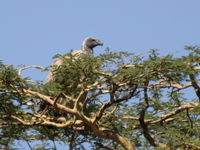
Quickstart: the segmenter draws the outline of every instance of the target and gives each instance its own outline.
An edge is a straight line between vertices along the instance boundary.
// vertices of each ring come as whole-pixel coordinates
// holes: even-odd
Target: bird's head
[[[82,50],[87,50],[85,51],[89,50],[92,50],[93,52],[93,48],[100,45],[103,46],[103,42],[93,37],[89,37],[85,39],[82,44]]]

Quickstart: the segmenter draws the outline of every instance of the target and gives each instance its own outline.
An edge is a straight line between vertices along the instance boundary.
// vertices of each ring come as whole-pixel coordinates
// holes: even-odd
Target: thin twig
[[[191,128],[193,128],[193,122],[189,114],[189,110],[187,109],[186,108],[187,116],[189,119],[191,124]]]
[[[18,74],[20,77],[21,75],[22,70],[24,70],[30,68],[39,68],[43,70],[44,70],[46,69],[40,66],[34,65],[30,65],[32,66],[27,66],[19,69]]]
[[[27,143],[30,149],[33,150],[29,142],[27,141],[29,140],[25,140]]]

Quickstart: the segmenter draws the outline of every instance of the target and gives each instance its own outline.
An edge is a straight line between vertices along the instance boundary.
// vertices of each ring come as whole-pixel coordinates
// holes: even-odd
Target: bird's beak
[[[98,41],[99,45],[103,46],[103,42],[102,41]]]

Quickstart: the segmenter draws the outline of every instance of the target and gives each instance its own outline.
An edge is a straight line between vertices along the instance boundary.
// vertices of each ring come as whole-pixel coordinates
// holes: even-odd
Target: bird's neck
[[[93,56],[94,55],[93,51],[94,50],[85,46],[83,46],[82,49],[84,52],[86,56]]]

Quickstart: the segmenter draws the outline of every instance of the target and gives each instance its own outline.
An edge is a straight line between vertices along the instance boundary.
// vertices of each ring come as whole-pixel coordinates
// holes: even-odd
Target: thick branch
[[[93,124],[97,122],[99,120],[101,120],[99,119],[103,116],[103,112],[104,112],[106,108],[110,107],[113,103],[111,102],[107,102],[106,104],[102,105],[96,116],[93,120],[93,122],[92,120]]]
[[[196,94],[200,100],[200,88],[197,83],[193,74],[188,75],[190,76],[191,82],[192,85],[195,90]]]
[[[146,79],[144,90],[144,107],[141,112],[139,119],[139,121],[143,131],[145,137],[152,146],[158,146],[155,141],[152,137],[149,132],[148,126],[145,122],[145,118],[144,120],[146,111],[148,109],[149,105],[149,103],[148,96],[147,91],[148,93],[147,88],[149,84],[149,80],[147,79]]]
[[[83,89],[79,94],[75,102],[74,107],[75,111],[78,111],[79,102],[81,102],[84,97],[86,93]]]
[[[130,150],[135,150],[135,148],[134,144],[129,141],[126,137],[120,136],[120,135],[105,128],[100,128],[96,126],[92,126],[92,131],[93,129],[94,134],[101,138],[109,139],[114,141],[122,145],[125,149]]]
[[[92,123],[92,120],[81,113],[80,112],[73,109],[71,109],[60,104],[56,103],[56,108],[57,108],[61,111],[67,114],[70,113],[73,115],[74,115],[79,118],[85,123],[89,125],[93,124]],[[24,90],[24,92],[31,96],[36,96],[34,97],[40,98],[52,105],[55,103],[49,98],[51,97],[38,93],[40,92],[36,92],[29,90]]]

